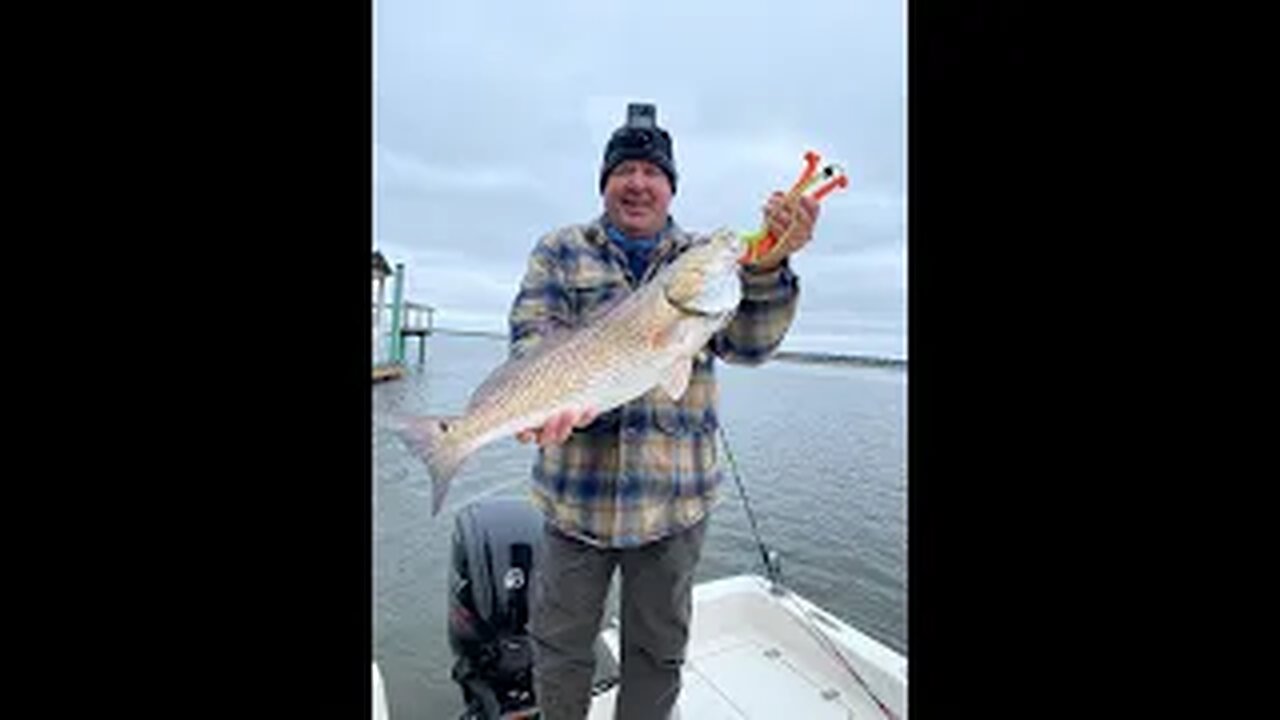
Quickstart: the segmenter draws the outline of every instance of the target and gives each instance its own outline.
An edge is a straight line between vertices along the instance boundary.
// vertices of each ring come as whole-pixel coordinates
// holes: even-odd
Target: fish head
[[[697,244],[684,252],[672,265],[665,279],[664,292],[668,301],[682,311],[702,315],[722,316],[736,309],[741,299],[741,284],[738,259],[741,253],[741,243],[735,231],[723,228],[712,233],[706,241]]]

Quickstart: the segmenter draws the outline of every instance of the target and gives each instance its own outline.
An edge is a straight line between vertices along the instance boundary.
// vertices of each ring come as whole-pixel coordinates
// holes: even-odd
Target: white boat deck
[[[773,595],[766,580],[755,576],[740,576],[696,585],[690,642],[678,710],[681,718],[704,720],[751,720],[762,718],[848,719],[906,717],[906,658],[793,594]],[[615,688],[595,698],[588,720],[611,720],[616,692]],[[618,631],[609,629],[604,640],[617,658]]]
[[[686,720],[749,720],[787,718],[819,720],[906,719],[907,661],[903,656],[787,590],[775,595],[763,577],[745,575],[700,584],[694,587],[691,634],[676,717]],[[588,720],[613,720],[616,687],[594,697]],[[387,720],[387,708],[382,678],[375,663],[373,670],[373,720]],[[601,633],[608,650],[618,659],[618,631],[615,625]]]
[[[388,714],[385,689],[380,670],[376,663],[373,663],[372,680],[373,701],[372,714],[372,720],[388,720]]]

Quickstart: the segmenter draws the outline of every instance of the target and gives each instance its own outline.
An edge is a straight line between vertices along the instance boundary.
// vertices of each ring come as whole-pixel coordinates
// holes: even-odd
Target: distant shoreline
[[[867,367],[887,367],[903,369],[907,367],[907,360],[898,358],[830,353],[791,351],[775,351],[769,359],[786,362],[827,365]],[[432,329],[432,334],[459,336],[480,337],[503,340],[508,339],[506,334],[489,331],[437,328]]]
[[[807,364],[870,367],[889,367],[903,369],[907,368],[907,360],[896,358],[828,353],[785,351],[779,350],[772,355],[771,359],[781,361]]]
[[[481,337],[504,340],[508,337],[506,334],[492,331],[467,330],[460,330],[435,327],[431,329],[430,334],[435,334],[459,336]]]

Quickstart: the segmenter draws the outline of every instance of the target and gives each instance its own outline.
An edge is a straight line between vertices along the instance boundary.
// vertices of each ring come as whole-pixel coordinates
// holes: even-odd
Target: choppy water
[[[793,589],[890,647],[906,654],[906,372],[900,369],[815,366],[774,362],[755,369],[716,364],[721,387],[721,417],[764,540],[781,554],[784,578]],[[471,500],[487,496],[525,496],[534,449],[506,439],[482,449],[464,465],[439,516],[430,517],[430,483],[423,467],[392,437],[374,433],[374,657],[383,673],[392,720],[455,719],[462,710],[461,694],[448,676],[453,661],[446,635],[446,580],[454,512]],[[428,341],[426,363],[399,380],[373,386],[374,424],[387,412],[456,413],[487,374],[506,358],[503,340],[436,335]],[[745,511],[730,472],[711,520],[698,577],[703,580],[762,570]],[[416,342],[406,356],[417,359]]]

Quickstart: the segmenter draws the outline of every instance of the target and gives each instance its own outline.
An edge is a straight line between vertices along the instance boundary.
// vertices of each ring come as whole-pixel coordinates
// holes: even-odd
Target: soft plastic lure
[[[842,167],[833,163],[825,165],[820,171],[818,166],[822,156],[811,150],[804,154],[806,167],[786,195],[784,201],[792,207],[793,212],[797,212],[799,199],[815,185],[825,180],[826,182],[810,195],[813,200],[817,201],[839,188],[846,188],[849,180]],[[746,246],[739,262],[743,264],[752,264],[770,260],[774,250],[781,248],[791,230],[787,231],[781,239],[773,237],[766,224],[762,224],[761,228],[751,233],[743,234],[741,238]]]

